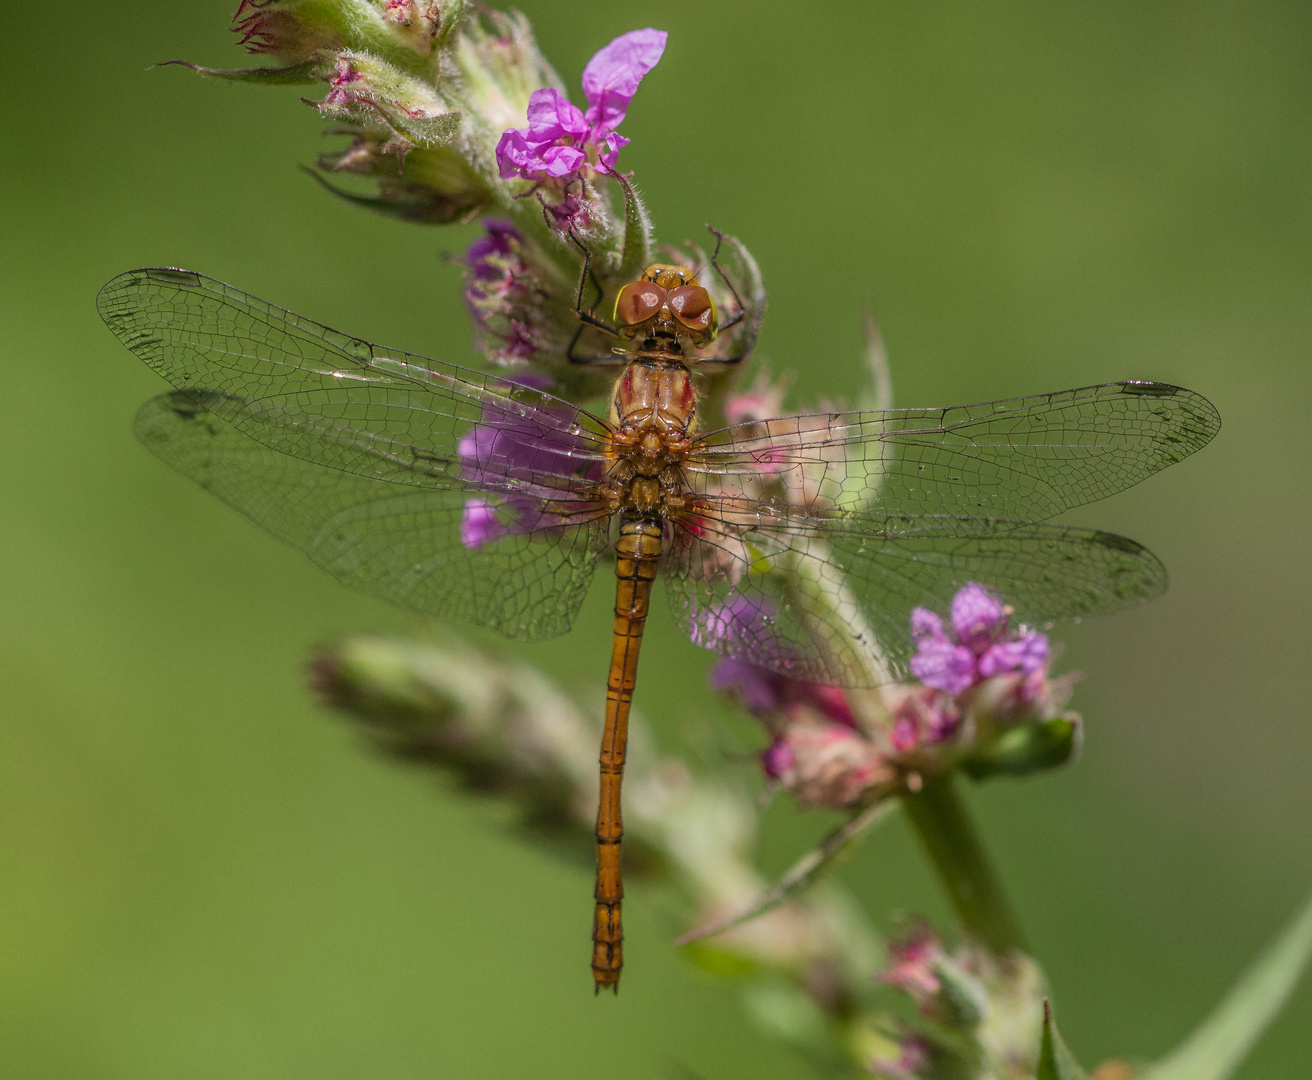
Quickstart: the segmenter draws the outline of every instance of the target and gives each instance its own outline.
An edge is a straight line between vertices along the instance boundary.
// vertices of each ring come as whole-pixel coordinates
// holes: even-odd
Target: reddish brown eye
[[[666,292],[659,285],[645,281],[637,281],[624,286],[616,299],[615,318],[622,325],[634,326],[645,322],[659,311],[666,299]]]
[[[671,310],[680,323],[693,330],[704,331],[712,327],[714,318],[714,305],[708,292],[705,288],[695,285],[686,285],[672,290],[668,294],[667,301]]]

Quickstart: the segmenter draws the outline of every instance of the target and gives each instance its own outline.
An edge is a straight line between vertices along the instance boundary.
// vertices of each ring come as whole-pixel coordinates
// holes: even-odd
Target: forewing
[[[784,417],[725,428],[698,437],[685,465],[693,490],[748,495],[776,482],[794,505],[821,517],[835,509],[856,512],[875,508],[880,528],[897,517],[903,530],[916,531],[920,516],[962,518],[961,534],[969,534],[971,518],[992,518],[1006,527],[1039,521],[1119,492],[1202,448],[1219,430],[1219,416],[1209,401],[1192,391],[1158,382],[1120,382],[1043,395],[949,408],[835,413]]]
[[[909,614],[918,605],[945,612],[957,590],[969,581],[988,585],[1016,610],[1014,621],[1038,625],[1112,612],[1163,593],[1167,574],[1155,556],[1134,541],[1105,532],[1018,523],[1002,530],[989,520],[944,519],[940,528],[924,520],[916,533],[877,537],[840,529],[791,534],[699,519],[692,526],[680,524],[671,543],[664,576],[672,611],[695,642],[730,656],[806,681],[841,686],[869,686],[901,677],[913,649],[909,632]]]
[[[282,453],[242,433],[224,417],[243,414],[239,399],[195,391],[168,393],[145,404],[134,423],[137,435],[156,456],[306,555],[342,583],[416,611],[441,618],[478,623],[519,639],[542,639],[567,631],[582,602],[599,554],[609,543],[605,509],[582,501],[539,500],[516,492],[511,508],[516,530],[475,548],[465,547],[461,533],[467,495],[461,490],[424,489],[373,479]]]
[[[607,424],[563,400],[504,379],[379,346],[334,331],[196,273],[171,269],[140,269],[121,274],[100,291],[97,307],[111,331],[129,348],[179,390],[212,393],[206,407],[261,444],[320,465],[409,486],[447,488],[472,481],[470,459],[457,452],[474,425],[514,431],[522,444],[550,444],[554,472],[580,477],[599,473],[606,459]],[[501,462],[483,479],[496,490],[514,491],[542,482],[560,487],[560,478],[522,463],[514,469]]]

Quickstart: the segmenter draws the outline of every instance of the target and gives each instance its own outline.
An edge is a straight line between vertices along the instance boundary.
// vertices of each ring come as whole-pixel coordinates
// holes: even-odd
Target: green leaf
[[[1089,1080],[1088,1074],[1077,1062],[1060,1037],[1050,1004],[1044,1001],[1044,1018],[1040,1056],[1035,1080]]]
[[[1298,982],[1312,956],[1312,900],[1311,896],[1302,910],[1281,934],[1253,964],[1206,1020],[1174,1052],[1143,1074],[1142,1080],[1221,1080],[1230,1076],[1283,1006]]]
[[[673,943],[677,946],[682,946],[729,931],[775,908],[810,885],[834,860],[862,835],[884,820],[897,806],[893,801],[875,804],[861,811],[823,839],[820,845],[800,858],[775,885],[763,893],[749,908],[738,914],[684,934]]]
[[[154,66],[183,66],[203,76],[234,82],[241,82],[265,85],[309,85],[321,80],[323,64],[313,61],[282,67],[259,67],[244,69],[214,69],[179,60],[173,60],[160,63]]]

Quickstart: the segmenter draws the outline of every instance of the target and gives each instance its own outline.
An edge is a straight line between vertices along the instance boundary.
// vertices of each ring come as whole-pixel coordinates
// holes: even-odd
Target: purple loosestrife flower
[[[841,688],[802,682],[733,658],[726,657],[719,660],[710,672],[709,679],[711,687],[722,692],[736,691],[749,711],[759,715],[777,710],[792,711],[800,707],[813,709],[832,722],[854,729],[857,725],[851,708]]]
[[[1049,652],[1048,637],[1030,630],[1008,636],[1009,609],[990,591],[977,583],[968,583],[956,593],[951,606],[951,630],[945,627],[940,615],[919,606],[911,614],[911,631],[918,651],[909,663],[910,672],[925,685],[953,694],[959,694],[990,678],[1014,674],[1027,676],[1046,668]]]
[[[879,974],[880,981],[910,995],[922,1011],[941,990],[942,984],[937,969],[945,954],[942,942],[927,923],[920,922],[913,925],[900,936],[892,938],[888,941],[889,967]]]
[[[644,28],[620,36],[595,54],[583,72],[582,85],[589,107],[582,112],[554,87],[533,91],[527,108],[528,128],[505,130],[495,150],[501,178],[517,177],[540,181],[558,181],[588,167],[603,173],[614,173],[618,151],[630,141],[616,132],[643,77],[658,63],[665,47],[667,33]]]
[[[756,423],[782,415],[786,385],[784,381],[772,382],[768,374],[762,371],[749,388],[730,394],[727,398],[725,406],[725,416],[728,423],[734,425],[751,422]]]
[[[870,1072],[887,1080],[914,1080],[918,1078],[982,1076],[980,1062],[1007,1063],[997,1076],[1033,1076],[1033,1064],[1038,1055],[1043,1000],[1047,993],[1041,972],[1033,962],[1018,952],[998,957],[980,943],[969,939],[950,950],[927,923],[918,921],[887,941],[889,964],[877,979],[910,1000],[919,1018],[900,1022],[897,1043],[904,1055],[882,1055],[870,1064]]]
[[[882,688],[881,699],[892,721],[890,740],[895,751],[905,753],[922,746],[944,742],[956,734],[961,724],[961,711],[954,697],[934,687],[914,684],[893,684]]]
[[[858,805],[873,787],[890,782],[892,774],[883,754],[860,730],[846,693],[839,688],[803,682],[728,656],[718,661],[708,677],[713,689],[736,694],[748,710],[765,724],[773,739],[761,754],[761,765],[768,779],[791,791],[800,804],[810,806],[847,807]],[[761,611],[740,597],[733,610],[738,618],[746,618],[745,607],[752,607],[758,620]],[[729,615],[730,605],[723,605],[721,637],[729,635],[733,620]]]
[[[726,601],[716,600],[694,609],[690,637],[695,645],[732,656],[770,656],[774,668],[786,668],[790,666],[789,647],[773,633],[774,609],[766,602],[754,601],[740,593]],[[754,667],[750,661],[744,661],[744,668]],[[681,536],[677,534],[673,542],[680,542]]]
[[[787,645],[776,638],[770,606],[738,595],[694,613],[692,638],[698,645],[731,653],[717,662],[709,675],[712,688],[736,696],[764,725],[771,740],[760,756],[765,777],[792,792],[801,804],[838,808],[863,805],[906,788],[918,790],[925,777],[961,766],[980,769],[1001,733],[1024,723],[1037,731],[1050,721],[1059,725],[1035,741],[1034,769],[1065,761],[1078,743],[1072,733],[1079,718],[1057,714],[1069,695],[1072,678],[1048,679],[1049,644],[1044,634],[1008,630],[1009,610],[985,587],[970,582],[953,597],[950,626],[932,612],[918,607],[911,615],[911,631],[919,649],[909,666],[920,682],[885,683],[870,694],[811,684],[779,673],[787,668]],[[767,669],[744,658],[769,656],[775,650]],[[997,771],[1023,771],[1018,757]]]
[[[504,363],[527,360],[539,351],[538,336],[528,309],[531,271],[519,254],[520,236],[507,219],[489,219],[483,223],[487,233],[470,244],[465,257],[466,277],[464,297],[476,330],[479,348],[493,360]]]
[[[535,423],[505,409],[491,410],[485,406],[483,419],[464,434],[456,445],[463,478],[486,489],[495,498],[471,497],[465,502],[460,535],[465,548],[475,549],[509,535],[524,535],[541,529],[568,524],[557,517],[545,518],[541,500],[559,496],[559,490],[543,483],[543,478],[567,478],[581,475],[594,480],[600,477],[601,465],[597,461],[579,456],[585,445],[564,430]],[[529,377],[514,380],[521,385],[531,385]]]
[[[768,776],[790,791],[800,806],[845,809],[861,805],[874,789],[891,787],[896,777],[895,771],[875,744],[853,728],[832,722],[809,711],[802,711],[791,717],[762,757],[762,764]]]

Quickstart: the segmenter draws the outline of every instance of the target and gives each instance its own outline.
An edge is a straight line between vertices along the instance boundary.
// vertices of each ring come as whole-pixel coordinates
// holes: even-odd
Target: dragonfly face
[[[621,291],[616,321],[634,348],[615,386],[609,420],[511,380],[375,345],[306,320],[194,272],[161,268],[125,272],[102,289],[97,307],[114,335],[175,387],[138,412],[136,433],[153,453],[298,549],[340,581],[427,615],[482,624],[523,640],[566,632],[608,550],[615,554],[615,623],[602,754],[593,968],[597,988],[617,986],[621,967],[620,790],[629,709],[653,581],[660,575],[673,616],[696,644],[797,679],[836,686],[866,686],[899,676],[911,651],[907,616],[917,605],[942,610],[967,580],[992,586],[1014,606],[1018,621],[1041,623],[1114,611],[1164,591],[1165,570],[1140,544],[1107,533],[1041,523],[1067,510],[1118,492],[1202,448],[1220,427],[1215,408],[1197,393],[1162,383],[1122,382],[967,406],[774,417],[704,432],[696,431],[695,349],[716,335],[715,309],[688,269],[658,265]]]
[[[642,342],[644,350],[673,352],[687,356],[690,350],[704,348],[714,340],[718,329],[715,305],[709,293],[688,268],[669,264],[651,264],[637,281],[625,285],[618,294],[615,307],[615,321],[623,338]]]

